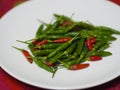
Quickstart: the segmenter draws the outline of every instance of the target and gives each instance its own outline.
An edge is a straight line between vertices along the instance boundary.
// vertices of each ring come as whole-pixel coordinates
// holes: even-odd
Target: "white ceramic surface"
[[[120,50],[119,52],[120,46],[120,36],[115,36],[117,37],[117,41],[113,42],[108,50],[112,52],[113,54],[112,56],[104,58],[102,61],[95,62],[91,62],[89,68],[77,71],[71,71],[64,69],[60,69],[56,74],[54,78],[51,77],[52,75],[34,64],[29,64],[26,60],[21,53],[12,48],[13,45],[19,47],[27,49],[26,45],[16,42],[16,40],[27,40],[33,38],[37,29],[40,24],[41,23],[37,20],[39,19],[44,21],[48,23],[52,20],[54,12],[55,13],[62,14],[67,16],[71,16],[73,12],[75,14],[73,17],[74,20],[83,21],[88,21],[95,25],[103,25],[111,27],[120,30],[120,7],[107,1],[95,0],[32,0],[18,6],[7,13],[0,21],[0,64],[3,69],[8,73],[17,79],[28,84],[33,85],[39,87],[53,89],[81,89],[91,87],[102,84],[111,80],[119,76],[120,74]]]

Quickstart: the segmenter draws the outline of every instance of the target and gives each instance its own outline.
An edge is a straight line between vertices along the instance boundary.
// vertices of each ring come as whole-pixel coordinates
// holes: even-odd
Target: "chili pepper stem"
[[[79,34],[79,33],[75,35],[70,41],[70,44],[75,38],[76,40],[76,38]]]
[[[52,75],[52,77],[53,79],[58,69],[57,67],[56,67]]]
[[[71,67],[66,63],[65,63],[60,60],[57,60],[62,64],[68,69]]]
[[[37,39],[34,38],[32,39],[26,40],[26,42],[29,42]]]
[[[12,47],[20,51],[24,50],[23,49],[13,46]]]
[[[27,44],[31,44],[30,43],[26,41],[17,40],[15,41],[19,42]]]
[[[39,19],[37,20],[46,26],[48,26],[48,24],[43,21]]]

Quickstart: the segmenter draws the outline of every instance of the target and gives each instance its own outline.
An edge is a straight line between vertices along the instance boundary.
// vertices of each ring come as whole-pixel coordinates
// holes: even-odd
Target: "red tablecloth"
[[[0,67],[0,89],[3,90],[41,90],[41,88],[39,88],[32,86],[26,84],[17,80],[9,75]],[[26,0],[0,0],[0,18],[8,11],[12,8],[21,3],[25,1],[28,1]],[[120,77],[117,78],[107,83],[94,87],[93,87],[85,90],[120,90]],[[115,4],[120,6],[120,0],[110,0],[111,2],[112,4],[112,2],[115,3]]]

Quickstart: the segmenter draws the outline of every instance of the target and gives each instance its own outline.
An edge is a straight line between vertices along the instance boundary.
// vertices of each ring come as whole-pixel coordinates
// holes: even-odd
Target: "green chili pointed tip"
[[[27,41],[15,40],[18,42],[24,43],[27,44],[31,44]]]
[[[23,49],[13,46],[12,47],[20,51],[24,50]]]

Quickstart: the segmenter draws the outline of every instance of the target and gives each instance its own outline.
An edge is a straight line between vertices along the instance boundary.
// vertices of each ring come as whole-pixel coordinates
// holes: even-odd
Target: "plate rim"
[[[50,87],[50,86],[49,87],[44,87],[44,85],[43,86],[40,86],[40,87],[38,85],[35,85],[32,83],[25,81],[19,77],[15,76],[14,74],[8,71],[7,68],[4,67],[4,65],[1,64],[0,66],[4,71],[14,78],[24,83],[28,84],[28,85],[32,85],[32,86],[39,87],[39,88],[46,88],[46,89],[56,89],[54,87]],[[115,76],[108,79],[103,82],[100,83],[98,83],[96,85],[89,85],[89,86],[87,86],[87,88],[91,88],[91,87],[97,86],[105,83],[110,81],[120,76],[119,72],[118,75],[114,75]],[[7,12],[6,14],[3,16],[2,17],[1,20],[2,20],[2,18],[4,19],[4,17],[6,17],[9,12],[12,12],[12,10],[14,10],[14,8]],[[21,7],[23,4],[29,3],[29,1],[25,2],[20,5],[17,6],[17,7],[14,7],[17,8],[17,7],[19,8],[19,7]],[[86,87],[80,88],[79,86],[78,88],[72,88],[72,89],[86,89]],[[65,89],[65,88],[57,88],[57,89]],[[35,0],[31,0],[30,2],[32,1],[35,1]],[[71,88],[66,88],[66,89],[71,89]],[[37,0],[36,0],[37,1]],[[113,4],[114,5],[114,4]],[[116,5],[115,5],[116,6]]]

